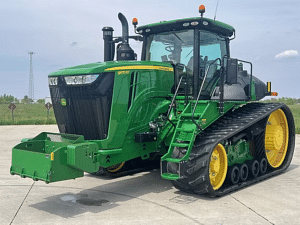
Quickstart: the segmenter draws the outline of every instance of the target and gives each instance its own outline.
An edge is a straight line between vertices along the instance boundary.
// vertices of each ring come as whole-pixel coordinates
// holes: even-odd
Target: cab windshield
[[[185,70],[190,76],[189,80],[193,80],[192,76],[194,70],[193,63],[195,40],[194,30],[188,30],[174,31],[150,35],[147,39],[146,52],[145,50],[146,55],[145,59],[151,61],[167,62],[168,61],[175,64],[180,63],[185,66]],[[199,71],[200,71],[198,79],[202,82],[206,70],[213,61],[218,58],[222,59],[227,53],[225,38],[223,38],[214,33],[206,31],[200,30],[200,44]],[[218,71],[220,67],[218,60],[212,65],[210,67],[203,88],[204,95],[210,96],[213,88],[218,81]],[[191,88],[189,92],[192,92]]]
[[[187,67],[193,56],[194,40],[194,30],[186,30],[184,31],[176,31],[150,35],[147,40],[146,55],[146,60],[153,61],[161,61],[159,62],[167,61],[171,61],[176,64],[179,63],[183,64]]]

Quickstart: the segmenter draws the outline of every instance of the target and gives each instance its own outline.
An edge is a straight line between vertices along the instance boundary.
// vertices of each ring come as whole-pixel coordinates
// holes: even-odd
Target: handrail
[[[171,104],[167,113],[167,118],[169,118],[169,116],[171,109],[173,105],[179,89],[180,85],[182,81],[183,76],[181,76],[180,81],[179,80],[178,85],[174,94],[173,98],[171,102]]]
[[[205,73],[204,79],[203,80],[199,91],[198,94],[196,101],[196,103],[193,110],[192,116],[192,120],[197,127],[201,130],[202,130],[201,126],[197,123],[196,122],[194,119],[194,116],[195,112],[200,96],[201,93],[206,79],[207,75],[211,65],[215,63],[218,59],[220,62],[220,66],[222,62],[220,58],[218,58],[216,59],[211,63],[209,65]]]

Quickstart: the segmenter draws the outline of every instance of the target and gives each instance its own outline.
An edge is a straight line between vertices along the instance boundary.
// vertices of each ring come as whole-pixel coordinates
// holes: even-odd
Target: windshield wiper
[[[172,32],[175,36],[178,40],[179,39],[182,43],[186,45],[184,41],[173,31]]]

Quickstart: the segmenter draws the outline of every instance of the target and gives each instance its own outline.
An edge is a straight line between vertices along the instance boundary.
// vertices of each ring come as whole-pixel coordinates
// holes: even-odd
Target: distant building
[[[48,102],[52,104],[52,102],[51,97],[45,97],[45,104],[48,103]]]

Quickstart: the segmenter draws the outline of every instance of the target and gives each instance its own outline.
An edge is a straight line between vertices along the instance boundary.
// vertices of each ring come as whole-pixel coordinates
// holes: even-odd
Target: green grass
[[[44,105],[45,104],[16,104],[17,108],[14,111],[14,119],[13,121],[12,114],[12,113],[10,109],[8,109],[9,104],[0,104],[0,125],[33,125],[52,124],[56,124],[56,121],[54,115],[53,109],[52,107],[49,111],[49,117],[47,114],[47,110]]]
[[[289,106],[293,114],[295,123],[296,131],[297,134],[300,134],[300,104],[295,104],[297,105],[291,105]]]

